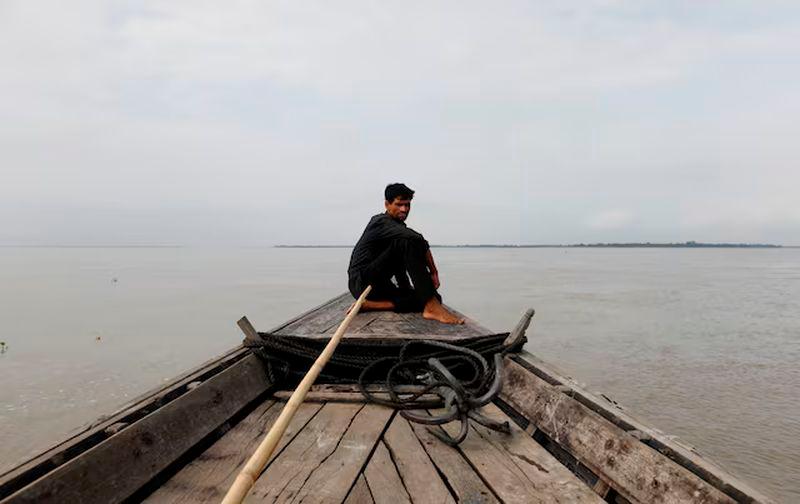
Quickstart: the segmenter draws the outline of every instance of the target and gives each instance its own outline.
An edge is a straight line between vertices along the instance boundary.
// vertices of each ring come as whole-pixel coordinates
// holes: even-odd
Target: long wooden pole
[[[351,321],[359,311],[366,297],[371,290],[371,286],[368,286],[357,300],[324,349],[293,393],[287,402],[278,418],[259,446],[248,461],[223,499],[222,504],[240,504],[254,484],[256,480],[263,470],[296,411],[303,402],[308,391],[332,355]]]

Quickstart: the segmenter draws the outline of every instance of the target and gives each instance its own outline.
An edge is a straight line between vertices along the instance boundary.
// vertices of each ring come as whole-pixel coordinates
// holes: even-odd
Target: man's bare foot
[[[375,300],[365,300],[361,306],[360,311],[392,311],[395,307],[393,301]],[[354,302],[345,312],[349,314],[354,307],[356,303]]]
[[[449,324],[464,324],[464,319],[458,317],[446,309],[439,301],[436,297],[434,297],[426,303],[422,314],[423,318]]]

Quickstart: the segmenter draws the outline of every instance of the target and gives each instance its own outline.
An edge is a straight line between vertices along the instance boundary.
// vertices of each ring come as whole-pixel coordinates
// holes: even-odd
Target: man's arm
[[[426,253],[426,258],[428,267],[433,283],[434,288],[437,289],[439,288],[440,284],[438,273],[430,248],[429,247]]]
[[[373,222],[374,225],[369,227],[370,238],[375,240],[392,239],[411,239],[420,240],[425,243],[427,249],[427,242],[421,234],[401,223],[395,221],[387,215],[383,214]]]

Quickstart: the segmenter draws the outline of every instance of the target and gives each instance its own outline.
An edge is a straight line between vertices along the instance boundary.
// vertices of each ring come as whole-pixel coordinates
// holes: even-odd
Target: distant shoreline
[[[148,244],[138,245],[115,245],[111,244],[105,245],[63,245],[59,244],[55,245],[29,244],[12,244],[10,245],[0,245],[0,248],[43,248],[66,249],[91,249],[106,248],[125,249],[129,248],[136,249],[151,249],[155,248],[164,249],[169,249],[186,248],[184,245],[152,245]]]
[[[517,249],[528,248],[727,248],[750,249],[798,249],[800,245],[788,245],[748,243],[710,243],[687,242],[683,243],[617,243],[563,244],[462,244],[458,245],[440,244],[432,244],[431,248],[452,248],[477,249],[490,248]],[[77,245],[7,244],[0,244],[0,249],[166,249],[203,248],[203,246],[191,245],[160,245],[156,244],[130,245],[115,245],[111,244],[101,245]],[[309,245],[289,244],[265,245],[234,245],[233,248],[276,248],[299,249],[329,249],[352,248],[354,245]]]
[[[623,243],[561,244],[536,244],[526,245],[504,244],[491,244],[431,245],[432,248],[760,248],[795,248],[777,244],[741,243],[706,243],[690,241],[679,243]],[[352,245],[285,245],[275,245],[275,248],[352,248]]]

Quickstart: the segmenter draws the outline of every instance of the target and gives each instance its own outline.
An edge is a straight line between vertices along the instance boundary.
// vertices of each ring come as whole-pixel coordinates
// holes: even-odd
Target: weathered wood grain
[[[731,497],[738,502],[756,502],[764,504],[771,504],[775,502],[753,488],[747,483],[729,473],[711,460],[702,456],[693,448],[669,436],[636,418],[621,406],[604,395],[591,392],[580,386],[578,382],[554,366],[527,352],[523,352],[512,358],[527,369],[532,370],[549,383],[557,383],[567,391],[568,395],[609,421],[639,439],[647,439],[647,445],[668,457]]]
[[[351,331],[354,333],[381,334],[385,334],[412,335],[417,333],[417,329],[403,318],[393,317],[388,317],[389,313],[392,315],[400,315],[390,312],[385,313],[381,313],[379,318],[377,318],[371,323],[362,327],[358,330]]]
[[[396,415],[384,436],[384,442],[388,450],[406,489],[413,502],[434,504],[455,502],[447,487],[440,478],[436,469],[412,429],[407,420],[399,415]]]
[[[506,434],[491,430],[473,422],[467,439],[460,444],[460,449],[486,482],[505,503],[585,504],[602,503],[602,499],[535,441],[517,426],[494,405],[489,405],[481,411],[487,416],[499,421],[510,421],[512,434]],[[452,435],[457,435],[458,425],[453,422],[444,428]]]
[[[362,405],[348,404],[326,404],[282,452],[278,455],[257,480],[245,502],[272,502],[280,500],[290,500],[297,492],[316,468],[320,464],[332,454],[350,425],[354,417],[363,407]]]
[[[374,504],[374,500],[371,494],[363,474],[361,474],[358,478],[355,485],[351,490],[344,502],[344,504]]]
[[[355,317],[348,328],[348,333],[359,333],[364,331],[381,316],[381,312],[368,312],[370,311],[360,313]],[[327,334],[333,334],[337,328],[337,324],[334,324],[322,331]]]
[[[375,501],[379,503],[393,503],[391,504],[411,503],[411,500],[396,467],[391,458],[388,450],[383,442],[379,442],[363,473]]]
[[[386,428],[394,413],[392,409],[368,403],[356,416],[334,452],[316,468],[311,476],[297,494],[297,501],[310,501],[332,503],[338,503],[343,500],[364,466]],[[370,486],[374,497],[375,489]]]
[[[615,491],[630,501],[651,504],[675,504],[687,502],[709,504],[734,503],[732,499],[684,468],[648,447],[621,429],[575,400],[558,391],[551,385],[507,357],[503,387],[500,397],[528,419],[571,454],[610,484]]]
[[[242,408],[263,393],[269,386],[262,363],[255,355],[249,355],[229,368],[130,426],[84,454],[59,467],[45,478],[28,485],[2,502],[7,503],[61,503],[65,502],[98,503],[118,502],[128,497]]]
[[[345,338],[351,339],[382,338],[408,338],[411,334],[415,337],[431,337],[442,340],[455,340],[490,335],[495,333],[467,317],[464,325],[457,326],[424,319],[420,313],[366,312],[356,315]],[[347,309],[354,301],[350,293],[345,293],[269,332],[281,336],[302,336],[317,339],[327,339],[340,321],[344,318]],[[459,313],[448,306],[455,314]]]
[[[325,309],[329,305],[337,303],[343,303],[346,299],[350,299],[351,303],[355,301],[349,293],[343,293],[322,303],[294,317],[267,331],[269,333],[276,333],[300,320],[305,318]]]
[[[409,334],[401,334],[393,332],[375,333],[348,333],[343,336],[343,340],[347,340],[348,342],[384,340],[417,340],[422,339],[449,342],[462,342],[471,341],[484,338],[486,336],[467,336],[455,334],[417,333]],[[326,341],[330,339],[330,334],[312,334],[302,334],[303,337],[310,340],[321,340]]]
[[[390,409],[373,405],[361,405],[341,403],[327,403],[272,463],[256,482],[246,502],[290,502],[308,500],[319,502],[342,502],[348,493],[382,433],[392,413]]]
[[[360,388],[358,384],[338,384],[323,384],[325,383],[312,385],[309,392],[318,392],[337,393],[342,392],[351,393],[360,392]],[[394,388],[400,393],[415,393],[424,389],[422,385],[417,386],[413,385],[398,385]],[[372,392],[386,392],[387,388],[385,384],[381,383],[372,383],[368,384],[365,384],[366,389]]]
[[[418,333],[435,333],[445,335],[474,336],[493,334],[493,332],[482,326],[473,320],[449,306],[445,305],[451,312],[465,320],[464,325],[443,324],[439,322],[423,318],[420,313],[406,313],[402,314],[409,323],[416,328]]]
[[[304,402],[317,402],[315,403],[328,402],[364,403],[368,401],[361,392],[337,392],[311,391],[306,394]],[[283,390],[281,391],[276,391],[273,395],[277,400],[287,401],[294,391]],[[427,400],[431,401],[440,400],[439,396],[431,394],[425,394],[420,396],[420,400]],[[388,393],[379,393],[372,393],[377,399],[390,400],[391,398]]]
[[[281,412],[284,403],[267,400],[222,437],[168,480],[144,501],[150,503],[168,503],[172,504],[187,503],[216,503],[220,502],[234,481],[236,476],[269,430]],[[304,403],[297,411],[276,449],[271,461],[285,448],[322,406],[318,404]]]
[[[448,486],[452,491],[458,502],[481,503],[496,503],[500,502],[469,464],[458,449],[451,448],[427,431],[426,427],[416,424],[410,424],[413,431],[433,463],[445,479]]]
[[[343,294],[294,321],[272,332],[281,335],[299,335],[323,333],[332,325],[342,321],[345,318],[347,309],[355,300],[348,294]],[[357,315],[356,320],[366,314],[362,313]]]

